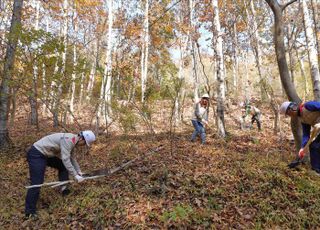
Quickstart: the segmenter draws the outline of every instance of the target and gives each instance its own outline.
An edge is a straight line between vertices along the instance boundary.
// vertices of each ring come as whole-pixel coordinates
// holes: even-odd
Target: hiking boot
[[[62,195],[62,196],[66,196],[69,195],[71,191],[70,192],[70,188],[69,190],[67,186],[62,186],[60,191]]]
[[[312,168],[312,169],[315,173],[315,175],[320,176],[320,169],[318,169]]]
[[[33,220],[34,221],[39,219],[38,215],[35,213],[28,213],[30,214],[25,214],[25,219],[28,220]]]

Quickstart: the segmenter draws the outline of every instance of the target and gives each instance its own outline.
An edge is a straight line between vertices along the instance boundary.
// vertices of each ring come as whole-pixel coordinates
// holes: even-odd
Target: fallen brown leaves
[[[287,142],[272,134],[271,127],[265,124],[264,130],[259,133],[256,129],[240,131],[236,126],[229,126],[230,135],[224,140],[216,138],[213,131],[208,132],[208,144],[203,146],[189,142],[192,129],[184,126],[184,131],[171,135],[167,133],[122,135],[113,133],[107,136],[101,135],[88,156],[79,153],[79,160],[84,173],[95,169],[116,167],[160,145],[165,146],[162,150],[135,163],[130,167],[108,177],[72,185],[72,193],[64,199],[56,190],[49,188],[42,188],[41,198],[38,204],[40,220],[32,222],[23,220],[24,199],[26,191],[24,185],[28,184],[28,170],[22,149],[47,132],[54,131],[47,128],[28,136],[28,141],[24,141],[24,136],[16,132],[14,137],[15,143],[23,143],[13,153],[0,155],[0,184],[2,191],[0,213],[0,225],[4,228],[15,229],[19,228],[92,229],[129,229],[133,228],[152,229],[178,228],[183,229],[203,229],[207,228],[226,229],[234,229],[271,228],[276,227],[296,229],[304,227],[311,228],[318,226],[320,205],[317,203],[320,192],[318,179],[309,173],[308,167],[302,167],[300,171],[293,171],[286,168],[286,163],[292,158],[294,149]],[[48,169],[46,175],[46,181],[56,180],[56,171]]]

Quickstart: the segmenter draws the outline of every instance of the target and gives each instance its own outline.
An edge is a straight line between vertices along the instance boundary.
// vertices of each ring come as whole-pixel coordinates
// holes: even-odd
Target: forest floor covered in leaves
[[[62,197],[56,188],[42,188],[38,208],[39,220],[25,220],[23,211],[26,192],[25,186],[28,185],[28,167],[25,155],[25,149],[36,140],[49,133],[57,131],[42,122],[40,132],[29,126],[24,119],[18,120],[11,133],[15,148],[0,155],[0,185],[1,189],[0,204],[0,228],[5,229],[153,229],[182,229],[275,229],[315,229],[320,226],[320,177],[312,172],[309,165],[304,165],[294,170],[288,169],[287,165],[294,157],[294,148],[285,136],[289,136],[289,128],[284,128],[288,134],[275,136],[272,129],[272,122],[267,116],[263,116],[263,131],[258,132],[255,125],[253,130],[240,130],[236,124],[226,126],[230,135],[224,140],[216,138],[214,130],[207,130],[207,144],[202,146],[189,141],[193,128],[189,126],[185,126],[175,133],[159,132],[153,135],[136,133],[131,135],[112,133],[99,136],[89,155],[79,154],[79,162],[84,172],[106,167],[110,169],[161,146],[160,150],[136,162],[126,169],[112,175],[94,180],[87,180],[80,184],[72,183],[69,196]],[[46,174],[46,181],[56,181],[56,172],[48,167]]]

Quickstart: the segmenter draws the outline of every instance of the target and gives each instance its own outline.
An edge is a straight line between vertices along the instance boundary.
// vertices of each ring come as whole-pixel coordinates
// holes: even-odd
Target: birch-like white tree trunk
[[[320,84],[319,79],[320,81],[319,70],[318,59],[316,45],[315,35],[313,30],[312,23],[309,13],[307,5],[305,0],[301,0],[302,7],[305,27],[306,36],[308,52],[310,66],[311,76],[313,83],[313,89],[314,99],[318,101],[320,101]]]
[[[304,81],[304,93],[303,100],[305,100],[307,95],[309,91],[309,86],[306,75],[305,70],[304,62],[302,57],[299,53],[297,48],[295,46],[294,49],[295,47],[296,56],[299,61],[300,71],[301,71],[301,75]]]
[[[100,116],[101,117],[102,116],[104,124],[105,125],[107,125],[110,120],[111,106],[110,108],[111,100],[111,91],[112,69],[112,40],[113,32],[112,34],[113,24],[113,0],[109,0],[108,3],[108,33],[106,37],[107,39],[106,55],[104,72],[100,93],[100,99],[99,110],[97,114],[97,127],[99,127]]]
[[[147,83],[148,67],[149,46],[149,0],[146,0],[145,5],[145,10],[143,28],[143,39],[141,55],[141,101],[144,102],[146,90]]]
[[[84,71],[81,72],[80,86],[79,101],[79,105],[82,106],[84,92],[85,76],[86,76]],[[86,67],[86,62],[85,62],[83,67],[85,68],[83,68],[85,71]]]
[[[192,62],[192,75],[193,83],[194,99],[195,101],[198,100],[199,96],[199,80],[197,70],[197,63],[196,54],[197,50],[196,45],[194,39],[194,34],[196,30],[195,26],[194,17],[194,4],[193,0],[189,0],[189,16],[190,14],[189,23],[189,28],[190,26],[188,33],[190,47],[190,51]]]
[[[238,79],[239,71],[238,73],[239,68],[238,61],[238,51],[237,53],[238,45],[238,39],[237,26],[236,22],[234,22],[233,29],[233,36],[232,53],[232,60],[233,58],[232,65],[233,85],[233,90],[235,91],[235,95],[238,95]]]
[[[47,92],[47,88],[46,71],[46,67],[44,62],[42,65],[42,96],[45,102],[46,103],[42,103],[42,115],[46,115],[48,111],[48,105],[49,107],[48,101],[48,97],[49,93]],[[46,21],[46,31],[48,34],[49,30],[49,19],[47,16]]]
[[[249,83],[249,75],[248,60],[250,55],[249,54],[249,50],[247,49],[244,54],[245,69],[244,80],[244,95],[246,99],[251,98],[251,91]]]
[[[73,47],[73,68],[71,80],[71,86],[70,91],[71,89],[70,96],[69,107],[70,111],[69,112],[71,113],[69,117],[70,122],[73,122],[74,118],[73,113],[74,115],[74,102],[75,98],[76,80],[76,75],[77,59],[77,55],[76,42],[74,42]],[[75,4],[73,11],[74,11],[73,16],[73,24],[74,32],[76,35],[78,31],[77,18],[76,9],[76,5]],[[76,2],[73,3],[76,4]]]
[[[213,28],[213,37],[215,41],[214,44],[214,48],[215,54],[214,56],[217,62],[217,66],[216,70],[217,76],[217,106],[216,110],[217,112],[216,121],[218,136],[225,138],[226,134],[224,118],[224,112],[225,104],[224,106],[225,98],[225,80],[223,68],[223,43],[221,34],[221,30],[219,13],[218,0],[213,0],[212,3],[214,15]]]
[[[315,38],[316,44],[318,55],[318,62],[320,62],[320,46],[319,42],[320,38],[319,23],[319,12],[318,10],[319,0],[311,0],[312,13],[313,17],[313,22],[315,34]]]
[[[68,17],[69,5],[68,0],[64,0],[63,5],[63,24],[62,33],[64,48],[62,52],[62,63],[61,72],[62,76],[59,81],[57,85],[57,91],[56,96],[54,99],[55,101],[53,111],[53,123],[54,127],[60,126],[59,125],[59,116],[62,93],[63,80],[65,79],[66,71],[66,64],[67,46],[67,42],[68,22]]]
[[[94,58],[93,62],[91,66],[89,77],[89,79],[86,91],[86,100],[89,101],[90,101],[92,95],[94,83],[95,83],[96,70],[97,66],[98,59],[99,41],[97,38],[94,43]]]

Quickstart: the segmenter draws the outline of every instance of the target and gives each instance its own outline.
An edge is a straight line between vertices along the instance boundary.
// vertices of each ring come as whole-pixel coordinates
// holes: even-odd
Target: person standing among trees
[[[255,121],[257,124],[258,130],[261,131],[261,112],[257,107],[250,105],[250,103],[247,99],[244,103],[240,103],[240,106],[244,108],[242,118],[241,127],[243,130],[243,125],[246,117],[249,115],[251,115],[251,128],[252,128]]]
[[[73,176],[77,182],[81,182],[85,180],[78,164],[74,156],[74,148],[77,146],[90,146],[96,139],[95,135],[92,131],[88,130],[87,131],[83,131],[78,134],[66,133],[57,133],[46,136],[34,143],[27,154],[27,160],[28,160],[31,185],[38,185],[44,183],[45,170],[47,165],[58,170],[58,176],[60,181],[67,181],[69,178],[69,173]],[[25,204],[25,214],[26,218],[37,218],[36,211],[36,206],[40,193],[40,187],[36,187],[28,189]],[[65,185],[61,189],[62,195],[67,195],[70,191]]]
[[[204,94],[201,98],[201,99],[196,101],[194,107],[194,112],[192,120],[192,123],[194,127],[194,131],[191,137],[191,141],[194,142],[198,134],[199,135],[200,135],[202,144],[205,144],[206,140],[205,126],[208,125],[208,112],[209,96],[208,94]]]
[[[305,155],[307,150],[304,148],[308,142],[310,138],[311,129],[320,124],[320,102],[314,101],[310,101],[300,104],[293,102],[285,101],[280,107],[279,112],[284,115],[292,117],[298,117],[302,125],[303,134],[301,147],[299,151],[298,156],[299,160],[295,161],[288,165],[291,169],[297,166],[299,162],[303,159]],[[320,176],[320,135],[316,135],[319,133],[314,133],[315,140],[313,140],[309,146],[310,157],[310,161],[312,169]]]

